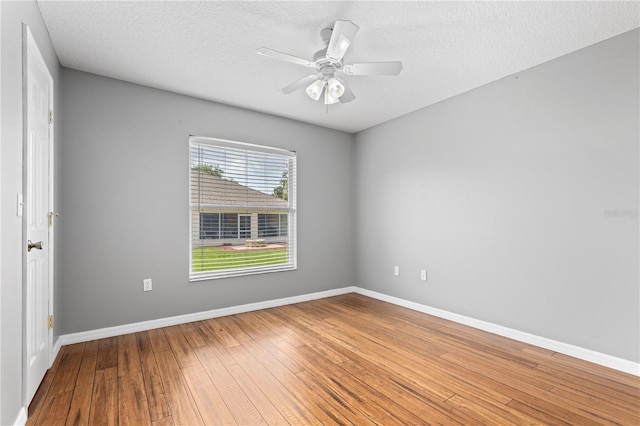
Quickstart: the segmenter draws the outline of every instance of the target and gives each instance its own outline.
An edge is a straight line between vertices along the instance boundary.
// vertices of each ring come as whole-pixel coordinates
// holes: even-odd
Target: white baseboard
[[[573,345],[557,341],[506,327],[439,309],[362,288],[356,287],[356,293],[425,313],[495,334],[540,347],[577,358],[631,374],[640,376],[640,363],[637,363]]]
[[[64,345],[78,343],[153,329],[203,320],[247,312],[309,301],[354,292],[356,291],[356,287],[351,286],[342,288],[296,296],[217,309],[201,312],[170,317],[111,327],[64,335],[60,336],[57,343]]]
[[[59,336],[54,348],[54,353],[57,354],[61,346],[158,328],[258,310],[319,299],[353,292],[414,310],[432,315],[499,335],[547,349],[634,375],[640,376],[640,364],[627,360],[517,330],[417,303],[354,286],[267,301],[248,304],[177,316],[70,334]]]
[[[20,410],[13,423],[14,426],[22,426],[26,425],[28,418],[27,408],[23,406]]]
[[[52,366],[59,353],[62,346],[62,340],[60,335],[52,347],[52,352],[50,356],[49,369]]]

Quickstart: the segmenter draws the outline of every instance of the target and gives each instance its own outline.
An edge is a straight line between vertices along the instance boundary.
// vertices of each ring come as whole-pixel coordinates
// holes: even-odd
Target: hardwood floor
[[[354,294],[319,300],[126,335],[63,347],[30,406],[28,424],[129,424],[133,425],[206,424],[385,424],[569,424],[574,425],[605,424],[640,425],[640,378],[400,307]]]

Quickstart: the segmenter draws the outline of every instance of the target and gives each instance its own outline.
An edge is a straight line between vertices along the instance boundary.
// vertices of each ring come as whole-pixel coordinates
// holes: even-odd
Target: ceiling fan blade
[[[335,77],[344,87],[344,92],[343,94],[339,99],[341,103],[347,103],[353,101],[355,98],[355,96],[348,86],[346,84],[343,79],[339,78],[340,77]]]
[[[330,61],[341,61],[345,53],[353,41],[359,29],[359,27],[350,21],[336,21],[333,28],[331,37],[328,46],[326,56]]]
[[[299,88],[310,85],[312,83],[316,80],[317,80],[317,76],[315,75],[309,75],[279,90],[281,92],[284,94],[288,94],[298,89]]]
[[[314,67],[315,65],[314,63],[308,60],[291,55],[268,48],[263,47],[256,50],[257,54],[288,62],[309,67]]]
[[[345,65],[342,70],[346,75],[398,75],[403,69],[401,61],[394,61],[392,62],[382,62],[364,63],[360,63]]]

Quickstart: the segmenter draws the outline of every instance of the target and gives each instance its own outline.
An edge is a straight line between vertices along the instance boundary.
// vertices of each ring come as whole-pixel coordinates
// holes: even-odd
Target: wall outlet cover
[[[143,282],[143,290],[146,291],[151,291],[152,289],[152,279],[144,279]]]

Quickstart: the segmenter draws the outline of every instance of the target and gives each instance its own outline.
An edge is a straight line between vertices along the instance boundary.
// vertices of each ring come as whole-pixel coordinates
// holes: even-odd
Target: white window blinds
[[[190,141],[190,280],[193,281],[259,273],[296,269],[296,157],[295,152],[274,148],[217,139],[191,136]]]

